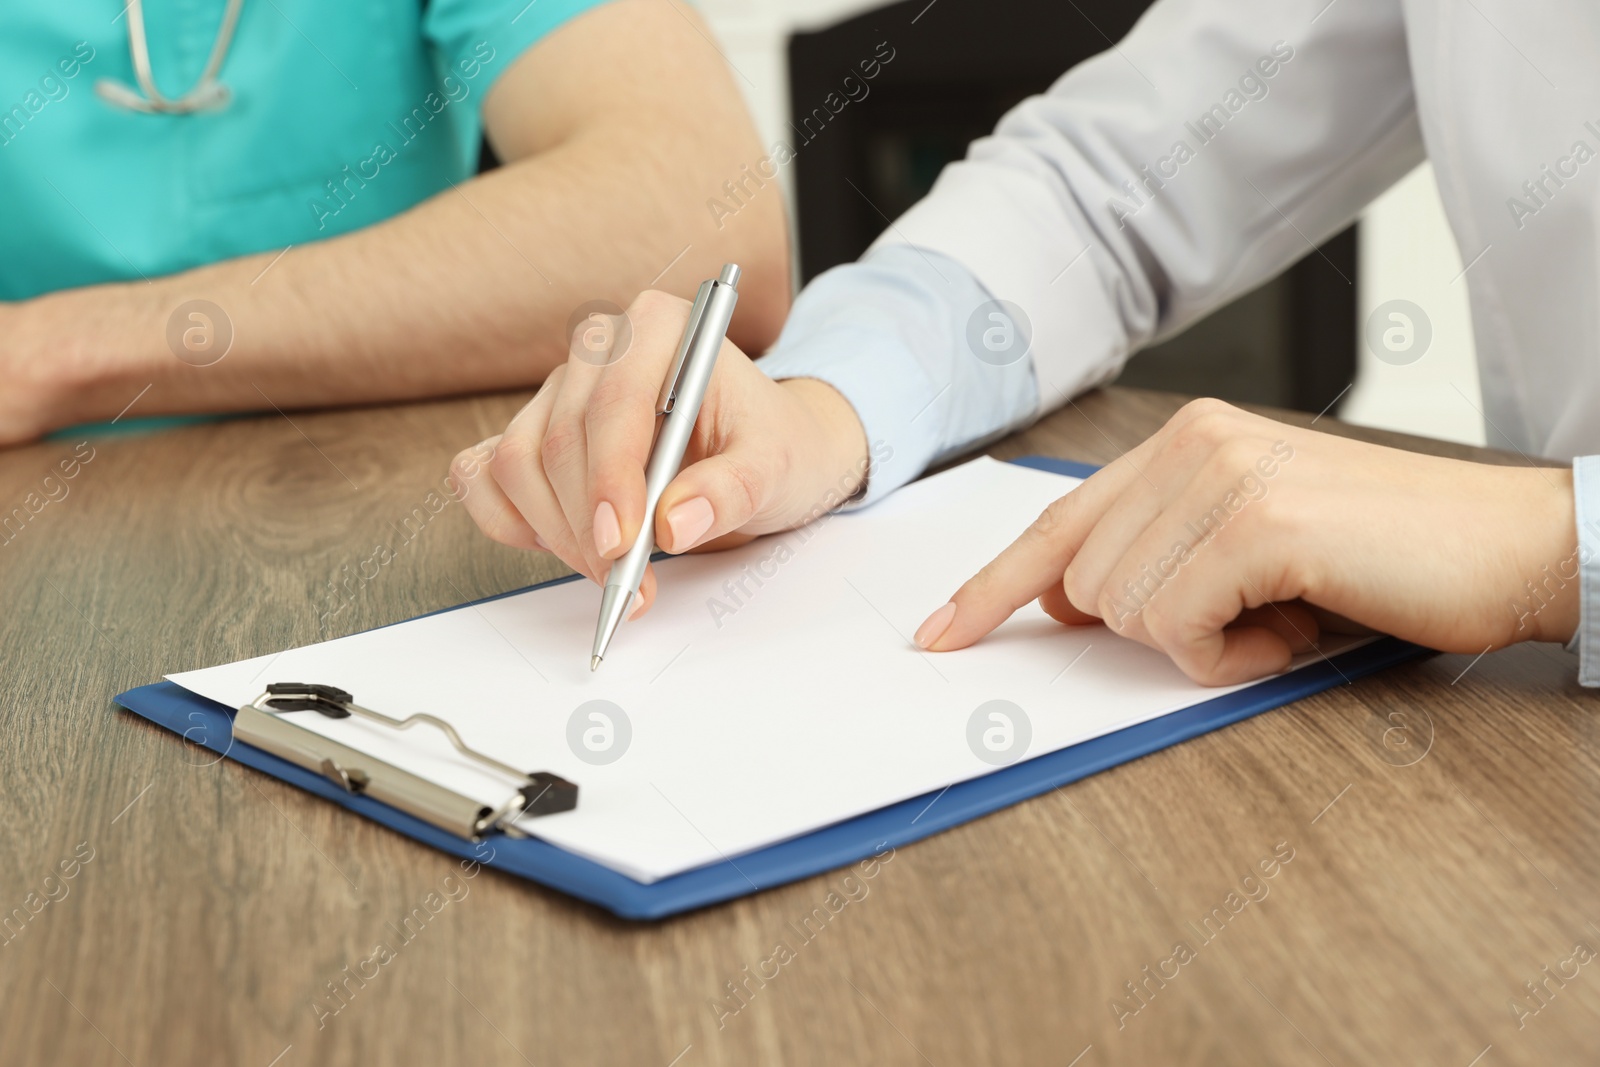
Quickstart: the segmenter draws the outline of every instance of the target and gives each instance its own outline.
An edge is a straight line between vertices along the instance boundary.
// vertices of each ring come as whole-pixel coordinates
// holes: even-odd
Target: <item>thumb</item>
[[[761,508],[770,490],[769,479],[760,466],[735,449],[703,459],[683,469],[662,494],[656,513],[656,542],[664,551],[679,554],[736,531],[751,521]]]

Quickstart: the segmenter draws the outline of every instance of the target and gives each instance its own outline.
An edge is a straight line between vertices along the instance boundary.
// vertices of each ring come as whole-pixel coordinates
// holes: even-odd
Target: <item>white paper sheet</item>
[[[552,771],[581,784],[578,810],[521,823],[532,834],[645,883],[730,857],[996,769],[969,744],[969,722],[981,704],[1004,699],[1021,709],[1032,735],[1025,756],[1036,756],[1233,691],[1192,684],[1162,655],[1100,627],[1065,629],[1031,604],[972,649],[936,655],[916,651],[909,637],[924,618],[1077,480],[982,458],[907,487],[876,506],[724,553],[678,558],[659,564],[660,597],[645,619],[624,624],[598,674],[588,664],[600,592],[589,582],[572,582],[269,656],[168,677],[183,687],[232,707],[250,702],[272,681],[322,682],[352,691],[358,703],[397,717],[427,711],[451,720],[467,743],[515,766]],[[358,720],[331,720],[307,713],[298,722],[497,806],[508,786],[464,763],[427,727],[396,737]],[[597,699],[622,708],[607,743],[605,722],[574,713]],[[990,744],[1004,748],[1004,724],[985,719]]]

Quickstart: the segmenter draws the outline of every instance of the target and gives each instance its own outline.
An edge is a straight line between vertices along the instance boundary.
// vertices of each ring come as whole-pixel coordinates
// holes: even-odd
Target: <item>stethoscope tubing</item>
[[[141,0],[129,0],[124,12],[127,19],[130,50],[137,89],[110,78],[102,78],[95,85],[96,94],[112,105],[143,113],[186,114],[225,107],[231,98],[231,92],[216,79],[230,47],[244,0],[227,0],[222,20],[206,64],[197,82],[186,92],[175,98],[166,97],[159,91],[153,76]]]

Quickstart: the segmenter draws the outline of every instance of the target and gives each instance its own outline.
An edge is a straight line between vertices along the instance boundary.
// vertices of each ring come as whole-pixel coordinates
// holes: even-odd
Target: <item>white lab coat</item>
[[[1124,40],[1016,108],[877,242],[936,250],[967,266],[992,295],[1020,304],[1031,320],[1041,410],[1115,374],[1128,354],[1270,278],[1352,221],[1366,203],[1426,158],[1431,160],[1467,272],[1455,283],[1469,286],[1490,444],[1555,457],[1600,453],[1600,2],[1582,0],[1159,0]],[[1078,16],[1067,10],[1062,21],[1077,33]]]

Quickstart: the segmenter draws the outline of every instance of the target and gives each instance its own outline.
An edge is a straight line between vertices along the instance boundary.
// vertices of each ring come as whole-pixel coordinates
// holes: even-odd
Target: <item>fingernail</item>
[[[644,611],[646,604],[645,600],[641,594],[637,599],[637,601],[628,615],[626,620],[631,621],[635,619]]]
[[[930,615],[917,630],[914,636],[914,642],[919,648],[928,649],[949,629],[956,612],[956,604],[950,601]]]
[[[536,531],[533,537],[534,546],[539,550],[547,552],[551,551],[550,547]]]
[[[693,546],[711,527],[715,518],[712,506],[704,496],[692,498],[673,507],[666,518],[672,535],[672,552],[681,552]]]
[[[593,536],[597,552],[604,558],[621,544],[621,531],[617,515],[612,505],[607,501],[602,501],[596,508],[593,523]]]

